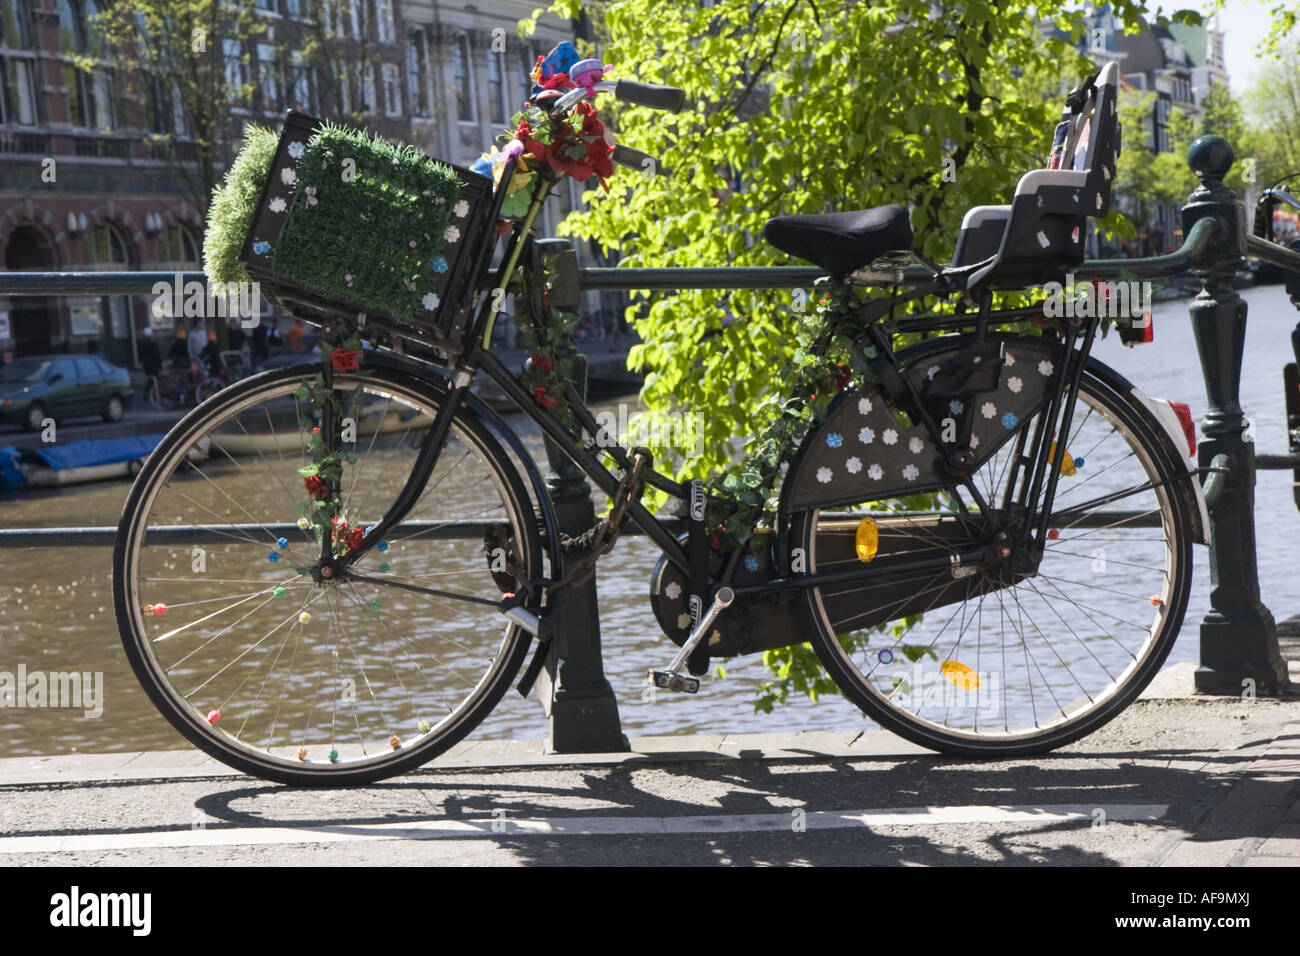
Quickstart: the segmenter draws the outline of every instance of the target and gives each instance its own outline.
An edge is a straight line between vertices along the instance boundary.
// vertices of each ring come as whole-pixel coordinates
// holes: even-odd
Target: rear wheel
[[[1008,756],[1042,753],[1083,736],[1112,719],[1140,693],[1162,665],[1181,627],[1191,583],[1192,506],[1179,452],[1145,407],[1088,370],[1083,376],[1053,509],[1054,523],[1034,574],[1009,576],[993,567],[899,572],[885,580],[806,590],[801,608],[814,651],[843,693],[883,726],[927,748],[954,754]],[[977,512],[959,518],[958,491],[939,492],[939,517],[888,516],[896,502],[863,502],[850,512],[871,511],[877,520],[880,550],[934,554],[957,539],[978,540],[986,523]],[[855,548],[855,522],[813,510],[796,515],[791,540],[806,549],[809,574],[860,567]],[[1011,440],[977,470],[974,480],[988,502],[1000,503],[1016,471],[1017,442]],[[1020,425],[1032,436],[1038,415]]]
[[[231,386],[181,421],[147,460],[127,499],[114,556],[114,601],[124,647],[139,681],[166,718],[195,745],[233,767],[269,779],[302,785],[350,785],[380,779],[418,766],[447,749],[473,729],[501,698],[523,660],[530,638],[497,610],[507,566],[526,581],[540,576],[541,549],[530,498],[512,462],[469,410],[458,411],[437,464],[411,511],[380,544],[344,571],[321,575],[321,538],[298,524],[314,505],[299,468],[310,463],[312,407],[297,397],[300,385],[315,378],[319,365],[274,371]],[[414,376],[381,367],[362,376],[336,374],[335,387],[344,395],[357,388],[355,434],[340,486],[343,516],[352,528],[374,525],[387,513],[411,470],[425,433],[445,399],[445,392]],[[501,558],[485,556],[484,535],[491,531],[506,543]]]

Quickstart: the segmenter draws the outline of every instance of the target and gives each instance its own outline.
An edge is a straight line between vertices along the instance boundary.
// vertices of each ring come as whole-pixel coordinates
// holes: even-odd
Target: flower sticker
[[[883,476],[883,470],[879,464],[871,464],[867,471],[868,476],[873,480],[880,480]]]
[[[991,402],[985,402],[981,408],[981,413],[985,419],[992,419],[996,414],[996,406]]]
[[[864,397],[859,399],[858,406],[858,410],[860,414],[865,415],[869,414],[873,410],[873,405],[869,398]]]
[[[925,444],[923,440],[919,437],[913,436],[909,442],[909,450],[914,454],[919,454],[924,450]]]
[[[874,431],[868,427],[864,427],[859,432],[858,436],[860,441],[864,444],[871,444],[875,437]]]
[[[682,629],[689,627],[691,620],[691,616],[687,613],[684,612],[677,617],[677,626]]]
[[[949,405],[949,410],[952,415],[960,415],[964,410],[964,403],[959,400],[952,400]]]
[[[469,209],[469,205],[466,201],[462,199],[453,207],[453,213],[456,218],[464,218],[468,213]]]
[[[284,198],[276,196],[268,204],[269,210],[273,213],[282,213],[287,208],[287,204]]]
[[[927,379],[931,381],[933,380],[940,370],[940,366],[934,365],[927,368],[926,373]]]
[[[270,250],[270,243],[265,241],[257,241],[252,244],[252,248],[255,253],[261,255],[267,254]]]
[[[759,569],[759,564],[757,559],[753,554],[745,556],[744,561],[744,565],[747,570],[751,572],[755,572]]]
[[[446,259],[443,256],[439,255],[430,260],[430,267],[434,273],[442,273],[447,271],[448,267]]]
[[[855,474],[859,473],[862,467],[861,460],[855,456],[849,458],[845,463],[846,470],[851,474]]]
[[[1005,354],[1005,359],[1004,364],[1008,367],[1014,366],[1016,361],[1015,356],[1009,352]]]
[[[1007,386],[1011,392],[1018,393],[1022,390],[1023,384],[1022,380],[1018,376],[1013,376],[1008,379]]]
[[[919,469],[913,464],[909,464],[902,469],[902,474],[905,479],[909,481],[914,481],[919,475]]]
[[[816,473],[816,477],[819,482],[824,484],[829,483],[832,477],[832,471],[827,467],[820,467]]]
[[[886,429],[882,435],[882,441],[887,445],[891,446],[897,443],[898,437],[898,432],[894,429]]]
[[[1052,362],[1047,360],[1041,360],[1037,367],[1039,373],[1045,377],[1050,376],[1054,370],[1054,366]]]
[[[682,588],[678,582],[674,581],[664,587],[664,594],[671,600],[677,600],[680,596],[682,592]]]
[[[297,179],[296,170],[286,167],[281,170],[281,181],[286,185],[291,185],[295,183]]]
[[[421,301],[425,309],[431,311],[438,307],[440,300],[438,296],[434,293],[430,292],[425,295]]]
[[[303,143],[299,141],[294,141],[289,144],[287,151],[291,158],[298,160],[304,155],[305,147]]]
[[[454,226],[449,226],[444,233],[444,240],[449,243],[454,243],[458,241],[460,237],[460,231],[458,227]]]
[[[826,443],[828,447],[835,448],[839,448],[843,442],[843,436],[839,433],[833,432],[826,435]]]
[[[316,195],[316,188],[310,186],[305,188],[306,201],[309,206],[313,206],[318,203],[318,199]]]
[[[1018,422],[1018,418],[1013,412],[1006,412],[1001,419],[1001,423],[1005,428],[1010,429],[1014,428]]]
[[[979,447],[980,441],[979,436],[975,434],[972,434],[970,440],[970,445],[969,447],[973,450]]]

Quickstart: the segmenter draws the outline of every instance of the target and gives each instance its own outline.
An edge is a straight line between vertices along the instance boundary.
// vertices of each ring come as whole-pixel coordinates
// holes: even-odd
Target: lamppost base
[[[1275,621],[1268,609],[1261,605],[1254,609],[1229,615],[1212,610],[1201,622],[1200,637],[1202,663],[1195,672],[1194,679],[1196,690],[1202,693],[1238,696],[1276,696],[1289,687],[1288,667],[1278,650]]]

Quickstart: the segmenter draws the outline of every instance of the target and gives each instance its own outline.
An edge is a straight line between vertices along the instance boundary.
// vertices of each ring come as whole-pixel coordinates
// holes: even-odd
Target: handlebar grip
[[[620,144],[617,144],[611,156],[613,162],[649,176],[660,175],[667,176],[671,173],[653,156],[643,151]]]
[[[679,88],[649,84],[624,79],[617,82],[614,92],[616,98],[633,104],[676,113],[681,111],[685,102],[685,92]]]

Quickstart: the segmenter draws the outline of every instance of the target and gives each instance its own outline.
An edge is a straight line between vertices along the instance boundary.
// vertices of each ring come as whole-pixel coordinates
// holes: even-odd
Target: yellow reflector
[[[941,671],[946,678],[957,687],[965,690],[978,689],[979,685],[979,678],[975,671],[965,664],[952,660],[944,662],[941,666]]]
[[[858,559],[863,563],[867,563],[874,559],[877,553],[879,540],[877,526],[874,520],[868,516],[860,521],[855,534],[855,546]]]
[[[1072,476],[1076,473],[1076,463],[1067,448],[1064,453],[1062,459],[1060,474],[1067,477]],[[1049,457],[1054,459],[1056,452],[1056,444],[1054,440],[1049,448]]]

